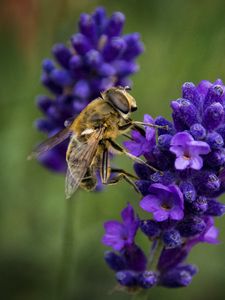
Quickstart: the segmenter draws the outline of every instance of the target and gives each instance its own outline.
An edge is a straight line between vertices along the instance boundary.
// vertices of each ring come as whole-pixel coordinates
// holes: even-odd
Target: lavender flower
[[[155,125],[168,125],[168,130],[158,129],[157,135],[152,128],[147,128],[143,134],[132,131],[132,141],[124,142],[127,149],[134,155],[143,155],[147,162],[160,171],[154,172],[144,165],[135,163],[134,168],[139,179],[136,183],[143,196],[138,206],[146,212],[146,219],[139,221],[140,232],[144,234],[152,244],[149,260],[149,267],[132,274],[133,281],[128,284],[124,281],[122,285],[128,288],[150,288],[159,285],[170,288],[184,287],[190,284],[193,277],[197,272],[197,268],[192,265],[187,265],[185,261],[193,247],[200,243],[217,244],[219,231],[214,225],[214,218],[221,216],[225,213],[225,205],[218,201],[217,197],[225,193],[225,102],[225,87],[219,78],[216,82],[202,81],[196,86],[189,82],[185,83],[182,88],[182,97],[171,102],[173,123],[160,116],[154,119]],[[149,284],[143,284],[140,278],[144,279],[144,274],[149,274]],[[134,272],[133,268],[129,269],[123,265],[122,271]],[[148,119],[153,123],[151,116],[145,115],[144,120]],[[133,256],[133,260],[137,264],[138,256]]]
[[[189,167],[197,170],[201,169],[203,164],[203,160],[200,156],[200,154],[207,154],[211,151],[209,145],[205,142],[199,141],[195,141],[194,139],[189,133],[185,132],[178,132],[171,140],[171,144],[170,151],[174,153],[177,157],[175,161],[175,168],[178,170],[183,170]]]
[[[136,233],[138,226],[138,219],[135,218],[134,212],[132,207],[129,203],[128,206],[123,210],[121,214],[123,220],[123,224],[117,221],[109,221],[104,224],[104,226],[106,233],[103,238],[102,241],[105,245],[110,246],[115,250],[118,251],[122,250],[125,246],[129,246],[133,244]]]
[[[164,186],[164,185],[155,183],[151,185],[149,189],[150,194],[144,197],[140,203],[141,208],[148,212],[152,212],[155,220],[159,222],[167,220],[169,218],[173,220],[181,220],[184,214],[183,211],[184,207],[183,202],[183,196],[179,188],[175,185]]]
[[[128,77],[139,70],[135,60],[143,51],[143,45],[140,41],[140,37],[138,33],[134,33],[122,35],[122,32],[125,21],[125,16],[120,12],[113,13],[111,17],[107,17],[104,9],[100,7],[95,10],[93,14],[81,14],[78,26],[78,33],[72,36],[69,48],[62,44],[57,44],[51,49],[55,60],[49,59],[45,59],[42,64],[43,72],[41,78],[41,82],[50,92],[53,96],[38,96],[37,105],[44,115],[44,117],[36,121],[36,128],[50,136],[54,134],[64,127],[64,122],[77,116],[86,105],[92,100],[99,96],[100,92],[110,87],[119,85],[124,86],[132,84]],[[68,140],[41,156],[40,160],[42,164],[51,170],[58,172],[65,172],[66,168],[66,163],[65,159]]]

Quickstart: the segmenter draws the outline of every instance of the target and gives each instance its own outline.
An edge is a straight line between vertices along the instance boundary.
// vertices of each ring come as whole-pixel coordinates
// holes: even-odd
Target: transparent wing
[[[99,142],[102,138],[104,130],[102,128],[96,130],[92,133],[87,141],[83,143],[78,142],[75,137],[72,137],[71,141],[68,148],[67,155],[67,159],[68,167],[66,176],[65,187],[65,191],[66,199],[70,198],[72,194],[76,191],[80,184],[86,173],[88,168],[92,162],[97,150]]]
[[[57,145],[62,142],[71,135],[72,132],[71,131],[69,127],[68,127],[58,132],[58,133],[44,141],[44,142],[38,145],[34,150],[28,157],[29,160],[35,158],[48,151]]]

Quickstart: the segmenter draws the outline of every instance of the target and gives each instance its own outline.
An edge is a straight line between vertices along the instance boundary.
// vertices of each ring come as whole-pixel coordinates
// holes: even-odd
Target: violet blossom
[[[198,270],[196,266],[187,264],[186,259],[194,246],[200,243],[211,244],[218,244],[218,237],[219,231],[214,224],[214,218],[222,216],[225,212],[225,205],[216,199],[225,192],[225,88],[222,81],[219,79],[212,83],[203,79],[197,86],[189,82],[185,83],[182,87],[182,98],[171,101],[172,115],[172,122],[161,116],[154,118],[154,124],[161,126],[167,125],[168,129],[158,128],[156,134],[152,128],[146,127],[143,133],[135,131],[132,134],[132,140],[125,142],[126,148],[133,154],[139,156],[143,155],[147,163],[159,170],[155,172],[144,164],[134,163],[134,169],[139,179],[135,182],[142,194],[139,205],[145,215],[139,222],[139,232],[145,235],[151,244],[149,259],[150,264],[141,270],[138,277],[134,270],[123,266],[122,271],[126,270],[124,278],[133,278],[129,282],[125,279],[123,282],[116,277],[119,283],[128,289],[152,288],[154,286],[163,286],[169,288],[185,287],[189,285]],[[149,273],[150,284],[141,285],[137,278],[143,277],[143,272]],[[144,121],[148,118],[153,124],[153,119],[145,114]],[[151,273],[154,278],[154,284],[151,284]],[[147,133],[147,129],[151,131],[150,139]],[[138,260],[137,256],[132,259]]]

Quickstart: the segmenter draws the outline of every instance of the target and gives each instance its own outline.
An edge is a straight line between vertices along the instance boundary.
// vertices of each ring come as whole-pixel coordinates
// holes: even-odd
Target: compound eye
[[[129,103],[126,97],[122,92],[118,91],[112,91],[114,90],[110,91],[109,91],[107,95],[108,95],[108,99],[111,104],[120,111],[125,114],[128,114],[130,111]]]

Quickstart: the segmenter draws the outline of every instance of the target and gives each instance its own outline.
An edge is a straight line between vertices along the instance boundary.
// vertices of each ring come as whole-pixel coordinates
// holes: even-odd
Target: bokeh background
[[[64,177],[50,172],[34,161],[29,162],[25,159],[35,143],[43,139],[42,135],[35,130],[33,123],[40,113],[35,106],[35,97],[45,91],[39,82],[41,71],[41,61],[50,55],[52,44],[58,42],[66,42],[77,29],[76,23],[81,12],[91,12],[98,5],[105,6],[109,14],[115,11],[123,11],[127,17],[125,32],[140,31],[145,47],[145,53],[139,58],[140,70],[133,78],[134,83],[133,94],[138,102],[139,110],[135,115],[136,119],[141,120],[144,113],[148,112],[151,116],[163,115],[170,118],[169,101],[179,97],[182,83],[186,81],[197,83],[203,79],[214,80],[218,78],[225,80],[225,0],[204,1],[158,0],[90,1],[84,0],[2,0],[0,11],[0,143],[1,176],[0,181],[0,299],[33,300],[57,300],[57,289],[59,285],[57,281],[63,241],[63,229],[65,225],[66,205],[64,198]],[[112,272],[106,266],[103,259],[103,252],[107,249],[100,243],[103,232],[103,222],[108,219],[119,218],[119,213],[128,200],[137,208],[138,197],[125,182],[98,193],[79,192],[75,197],[75,208],[72,212],[75,238],[74,243],[74,277],[70,284],[73,299],[79,300],[96,299],[123,300],[130,299],[129,295],[112,291],[115,283]],[[190,255],[189,261],[198,265],[201,270],[188,288],[171,290],[159,288],[149,291],[149,299],[224,299],[225,287],[225,217],[216,221],[220,229],[220,244],[215,246],[205,244],[197,246]],[[132,171],[132,163],[125,158],[117,158],[116,163]],[[145,246],[145,241],[139,240]]]

